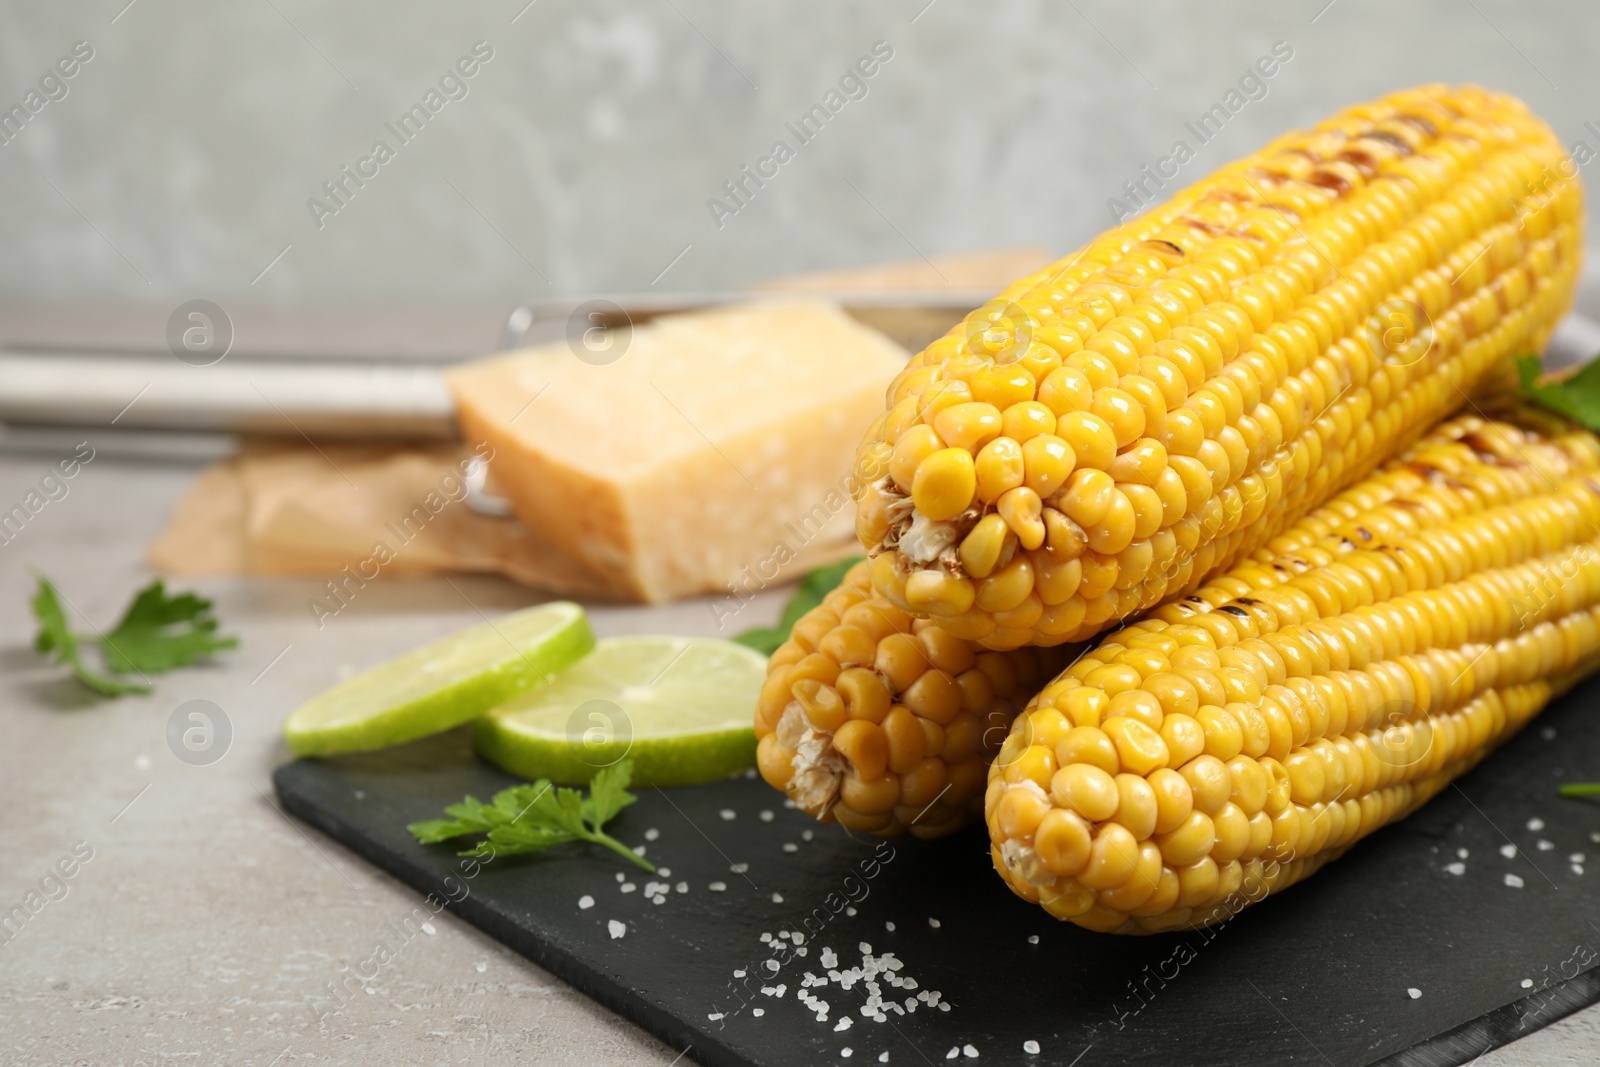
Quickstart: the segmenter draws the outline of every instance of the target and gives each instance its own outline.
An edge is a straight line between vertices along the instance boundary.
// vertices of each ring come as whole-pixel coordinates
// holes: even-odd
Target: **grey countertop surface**
[[[193,474],[193,468],[127,462],[101,455],[0,550],[0,896],[0,912],[11,908],[81,841],[94,855],[0,952],[0,1060],[9,1065],[193,1063],[264,1067],[302,1061],[333,1064],[672,1064],[680,1054],[447,913],[436,918],[432,935],[415,939],[343,1013],[318,1021],[304,1000],[339,978],[342,964],[365,957],[390,920],[415,907],[418,895],[276,810],[269,773],[288,757],[278,732],[285,709],[349,671],[536,598],[529,591],[491,579],[377,581],[320,631],[306,607],[315,580],[217,580],[195,583],[243,643],[213,666],[158,677],[153,694],[106,701],[90,698],[31,653],[30,566],[55,578],[82,627],[108,624],[148,573],[141,552]],[[1600,1059],[1600,1008],[1590,1008],[1474,1061],[1481,1067],[1573,1067]],[[164,731],[173,709],[193,698],[214,701],[230,719],[234,737],[224,758],[208,766],[187,766],[169,751]],[[592,613],[597,632],[716,632],[704,602],[661,607],[597,606]],[[48,461],[45,456],[0,456],[0,503],[8,507],[36,484]],[[746,611],[752,624],[775,617],[782,594],[770,591]]]

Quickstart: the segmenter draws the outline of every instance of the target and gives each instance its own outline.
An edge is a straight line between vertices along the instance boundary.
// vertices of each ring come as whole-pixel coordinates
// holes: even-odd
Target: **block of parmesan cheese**
[[[810,301],[754,304],[665,317],[608,339],[621,348],[598,354],[563,342],[494,357],[454,371],[450,380],[463,433],[470,442],[486,441],[495,450],[490,464],[498,490],[509,496],[518,516],[549,542],[612,582],[619,596],[653,602],[702,593],[743,593],[798,577],[788,564],[825,539],[847,536],[853,527],[851,466],[863,431],[882,410],[885,390],[908,356],[896,344],[829,304]]]

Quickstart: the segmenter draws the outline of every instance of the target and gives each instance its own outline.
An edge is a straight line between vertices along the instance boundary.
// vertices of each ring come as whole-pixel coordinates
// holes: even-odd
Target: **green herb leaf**
[[[1600,796],[1600,782],[1591,782],[1589,783],[1570,783],[1559,786],[1558,794],[1563,797],[1581,797]]]
[[[471,796],[444,809],[452,818],[420,821],[406,827],[420,843],[433,843],[481,833],[487,837],[459,855],[484,858],[533,852],[573,841],[586,841],[607,847],[654,874],[654,866],[602,830],[605,823],[637,798],[625,791],[631,777],[631,761],[624,760],[595,774],[588,798],[575,789],[555,788],[548,780],[510,787],[496,794],[491,804],[484,804]]]
[[[1573,375],[1562,380],[1542,383],[1538,381],[1542,371],[1541,359],[1534,354],[1517,359],[1516,365],[1519,381],[1518,394],[1577,422],[1591,430],[1600,431],[1600,358],[1584,365]]]
[[[161,673],[177,667],[190,665],[219,651],[237,647],[237,638],[217,635],[218,622],[212,614],[212,602],[191,593],[168,596],[162,580],[158,579],[138,593],[116,626],[102,641],[109,668],[118,673],[140,672]]]
[[[839,586],[850,568],[863,557],[854,556],[826,566],[814,569],[804,575],[786,605],[778,623],[774,626],[753,628],[733,637],[732,640],[769,656],[787,639],[794,624],[807,612],[820,605],[827,594]]]
[[[151,692],[148,686],[119,680],[94,671],[84,663],[79,649],[81,638],[70,631],[56,589],[43,575],[36,575],[38,588],[31,602],[33,612],[41,627],[34,641],[36,651],[55,662],[68,666],[79,681],[96,692],[109,696]]]

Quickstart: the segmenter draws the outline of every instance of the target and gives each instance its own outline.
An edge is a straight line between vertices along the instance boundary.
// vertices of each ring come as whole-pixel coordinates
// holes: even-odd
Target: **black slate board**
[[[1411,818],[1374,836],[1300,886],[1247,910],[1219,930],[1142,938],[1101,936],[1059,923],[1012,895],[992,871],[981,827],[939,842],[853,840],[836,827],[816,826],[757,779],[665,791],[650,789],[611,825],[616,836],[632,844],[659,829],[646,854],[690,888],[658,905],[618,887],[618,871],[642,889],[652,876],[603,850],[579,845],[463,871],[449,846],[418,846],[403,828],[470,792],[484,799],[512,779],[477,761],[461,731],[383,754],[286,764],[274,776],[284,808],[423,893],[438,893],[463,918],[705,1065],[863,1064],[940,1062],[970,1043],[985,1063],[1140,1066],[1317,1064],[1428,1067],[1463,1064],[1600,998],[1600,804],[1557,798],[1558,783],[1600,776],[1600,684],[1567,697],[1477,770]],[[805,972],[825,973],[818,955],[831,946],[845,968],[861,963],[861,942],[895,954],[922,989],[939,990],[951,1011],[919,1009],[880,1023],[860,1015],[865,987],[812,989],[833,1007],[824,1025],[795,998]],[[818,928],[770,981],[787,985],[783,997],[762,996],[753,976],[739,998],[736,968],[752,974],[771,956],[759,935],[797,929],[809,914]],[[847,894],[860,897],[855,914],[832,914]],[[1469,851],[1463,875],[1446,871],[1462,847]],[[1571,868],[1573,851],[1590,856],[1586,874]],[[620,941],[607,933],[613,918],[627,927]],[[913,992],[883,987],[898,1001]]]

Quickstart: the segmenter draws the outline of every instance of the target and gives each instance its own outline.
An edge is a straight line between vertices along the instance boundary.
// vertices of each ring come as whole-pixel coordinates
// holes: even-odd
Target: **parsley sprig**
[[[102,634],[74,633],[69,627],[59,594],[49,579],[37,574],[38,587],[31,604],[40,628],[35,640],[36,651],[69,668],[81,683],[100,694],[110,696],[151,692],[150,685],[123,680],[115,675],[161,673],[206,659],[216,652],[237,647],[237,638],[216,634],[219,623],[212,614],[212,602],[191,593],[168,594],[159,578],[138,592],[113,630]],[[90,667],[83,652],[88,648],[99,648],[107,672]]]
[[[1516,368],[1519,380],[1517,391],[1520,395],[1556,412],[1591,430],[1600,431],[1600,359],[1591,360],[1568,377],[1541,382],[1542,364],[1538,355],[1528,355],[1516,359]]]
[[[638,798],[626,791],[631,778],[631,761],[625,760],[599,771],[591,781],[588,797],[574,789],[554,787],[548,780],[510,787],[497,793],[487,805],[470,796],[443,809],[453,818],[428,820],[411,824],[406,828],[422,843],[434,843],[468,835],[484,834],[487,838],[457,855],[481,858],[535,852],[572,841],[587,841],[607,847],[654,874],[655,866],[603,831],[603,825]]]

